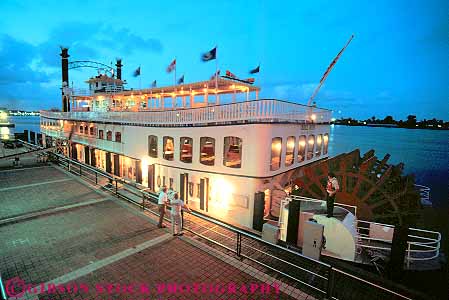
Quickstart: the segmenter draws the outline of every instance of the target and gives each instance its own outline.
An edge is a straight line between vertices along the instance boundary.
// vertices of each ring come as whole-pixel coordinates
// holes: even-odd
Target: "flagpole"
[[[218,61],[217,54],[215,60],[216,65],[215,80],[216,98],[215,104],[217,104],[218,100]],[[216,48],[217,50],[217,45]]]
[[[175,61],[174,76],[174,85],[176,86],[177,85],[176,80],[176,71],[177,65],[176,58],[175,56]]]
[[[140,70],[139,79],[139,91],[141,88],[141,67],[139,64],[139,72]]]

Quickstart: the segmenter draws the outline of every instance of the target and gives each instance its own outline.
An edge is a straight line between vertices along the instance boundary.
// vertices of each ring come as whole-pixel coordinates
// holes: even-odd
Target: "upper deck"
[[[41,117],[62,120],[71,120],[97,122],[103,122],[115,124],[128,124],[144,126],[164,126],[168,127],[189,126],[197,126],[242,123],[329,123],[331,118],[331,111],[326,109],[319,108],[273,99],[260,99],[226,104],[210,105],[193,108],[145,108],[134,111],[83,111],[61,112],[41,111]]]
[[[76,90],[71,91],[72,112],[56,112],[42,111],[41,116],[45,118],[65,120],[101,122],[116,124],[147,126],[198,126],[241,123],[329,123],[331,116],[330,110],[274,99],[259,99],[260,88],[244,81],[226,78],[219,78],[205,81],[177,85],[135,90],[100,92],[93,90],[89,93],[80,93]]]

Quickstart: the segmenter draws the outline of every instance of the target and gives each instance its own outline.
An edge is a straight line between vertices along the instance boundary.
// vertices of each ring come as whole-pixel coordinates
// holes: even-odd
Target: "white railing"
[[[438,232],[415,228],[409,228],[409,233],[407,242],[406,259],[407,266],[409,269],[411,261],[418,261],[431,260],[437,258],[439,255],[441,239],[441,234]],[[357,220],[358,241],[357,246],[361,248],[373,249],[376,250],[391,251],[392,237],[392,232],[390,237],[380,238],[370,232],[374,225],[385,230],[382,231],[394,230],[395,226],[387,224],[365,221],[361,220]],[[364,233],[360,233],[361,231],[368,232],[368,234]],[[361,226],[361,224],[365,224],[365,226]],[[363,243],[364,240],[367,243]],[[382,246],[379,245],[381,242]]]
[[[430,191],[431,191],[429,187],[422,185],[416,184],[413,186],[415,186],[420,194],[420,200],[422,205],[427,206],[432,206],[432,204],[430,196]]]
[[[78,120],[87,121],[122,122],[138,124],[151,124],[167,126],[172,126],[188,124],[224,123],[241,121],[250,122],[271,122],[276,123],[281,122],[302,123],[311,122],[312,118],[317,123],[330,123],[331,111],[283,101],[271,99],[264,99],[220,105],[216,105],[197,108],[186,108],[133,112],[99,112],[95,111],[89,112],[57,112],[41,111],[41,116],[54,119]]]
[[[72,95],[77,96],[91,96],[92,94],[91,90],[87,89],[77,88],[70,88],[69,91]]]
[[[409,268],[412,261],[423,261],[438,258],[440,252],[441,234],[438,232],[415,228],[409,228],[409,233],[407,242],[406,259],[407,267]],[[395,226],[393,225],[367,221],[356,219],[357,239],[356,247],[375,250],[391,251],[391,248],[393,233]],[[324,200],[310,198],[299,196],[290,196],[292,199],[301,201],[325,204]],[[357,207],[340,203],[335,203],[334,206],[340,206],[353,212],[356,217],[357,215]],[[379,229],[380,234],[375,234],[375,228]],[[283,224],[279,224],[280,226],[285,225]]]
[[[323,205],[327,202],[325,200],[321,200],[307,197],[290,195],[290,198],[294,200],[297,200],[306,202],[310,202],[319,203],[322,205]],[[349,205],[341,203],[336,202],[335,201],[334,206],[338,206],[343,208],[354,214],[355,217],[357,217],[357,207],[352,205]]]
[[[78,134],[79,133],[72,133],[71,137],[71,141],[82,144],[87,145],[103,150],[116,153],[123,154],[124,144],[120,142],[116,142],[102,139],[99,139],[94,136]],[[70,135],[70,132],[56,129],[45,128],[41,126],[41,132],[49,136],[57,138],[68,139]]]

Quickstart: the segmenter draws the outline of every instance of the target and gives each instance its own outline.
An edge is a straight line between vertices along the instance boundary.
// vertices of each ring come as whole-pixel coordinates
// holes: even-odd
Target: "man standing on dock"
[[[167,187],[165,185],[160,192],[158,198],[159,216],[158,228],[163,228],[167,226],[163,225],[163,221],[165,213],[167,203],[168,203],[167,191]]]
[[[326,200],[327,204],[327,217],[329,218],[333,217],[333,211],[334,207],[335,197],[336,194],[339,189],[339,185],[338,181],[333,172],[329,172],[328,175],[328,179],[326,188],[327,194]]]

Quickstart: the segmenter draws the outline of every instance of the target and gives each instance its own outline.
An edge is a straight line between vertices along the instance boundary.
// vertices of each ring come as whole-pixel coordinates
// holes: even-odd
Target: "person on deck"
[[[158,228],[163,228],[167,227],[163,224],[164,215],[165,215],[166,206],[168,203],[167,190],[168,189],[164,186],[160,192],[158,198],[159,217]]]
[[[338,181],[333,172],[329,172],[328,177],[327,185],[326,187],[327,195],[326,199],[327,207],[327,217],[329,218],[333,217],[333,213],[335,198],[336,193],[339,191],[339,185]]]
[[[179,236],[183,235],[182,230],[182,220],[181,213],[182,209],[184,209],[190,212],[191,210],[185,205],[183,200],[179,198],[179,194],[175,193],[173,198],[174,199],[170,201],[171,207],[171,214],[172,232],[173,236]]]

